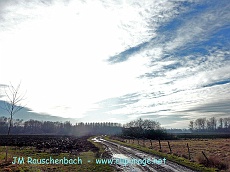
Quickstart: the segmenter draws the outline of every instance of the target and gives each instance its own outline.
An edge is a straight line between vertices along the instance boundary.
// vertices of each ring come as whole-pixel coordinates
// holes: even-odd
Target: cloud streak
[[[214,115],[225,116],[230,112],[227,107],[229,91],[230,67],[229,35],[230,15],[228,1],[202,1],[198,0],[180,1],[175,0],[171,1],[103,1],[53,1],[45,2],[36,0],[28,2],[24,1],[1,1],[0,16],[0,42],[1,66],[0,70],[1,84],[6,84],[9,80],[15,83],[20,79],[28,91],[29,107],[36,112],[41,112],[68,117],[74,117],[84,121],[98,121],[98,113],[105,120],[113,120],[124,123],[139,117],[156,119],[166,127],[180,126],[185,128],[189,120],[197,118],[201,114],[208,117]],[[9,68],[14,70],[9,72]]]

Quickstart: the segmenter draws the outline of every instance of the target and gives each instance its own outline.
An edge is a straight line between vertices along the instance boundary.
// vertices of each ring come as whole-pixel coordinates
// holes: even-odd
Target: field
[[[215,167],[223,170],[224,171],[230,171],[229,167],[230,157],[230,140],[229,138],[227,139],[203,139],[171,140],[164,140],[160,141],[161,143],[161,152],[166,153],[170,153],[169,144],[171,148],[171,154],[188,159],[189,159],[189,157],[188,148],[189,146],[190,156],[190,160],[204,165],[209,166]],[[153,150],[160,151],[160,147],[159,142],[158,140],[152,140],[152,147],[150,140],[136,140],[138,139],[132,140],[127,140],[126,138],[125,142],[128,143],[132,144],[139,145],[153,149]],[[208,160],[204,157],[207,156]],[[209,161],[209,164],[207,164],[207,161]],[[187,146],[188,143],[188,147]]]
[[[0,171],[35,171],[39,172],[44,171],[56,172],[67,171],[114,171],[114,168],[108,165],[97,165],[94,160],[99,157],[105,157],[106,153],[103,148],[99,143],[94,143],[87,137],[83,137],[79,138],[68,136],[29,135],[5,136],[0,135]],[[189,147],[190,157],[190,161],[196,162],[211,167],[219,168],[223,171],[230,171],[228,164],[230,161],[230,139],[191,139],[169,140],[161,140],[161,151],[158,140],[143,140],[131,139],[121,140],[129,144],[147,148],[170,155],[169,144],[171,148],[171,154],[188,159],[189,159],[188,147]],[[25,157],[25,159],[29,157],[36,159],[48,159],[51,157],[54,159],[63,159],[64,157],[68,159],[75,159],[79,158],[82,160],[82,164],[30,164],[26,163],[22,164],[11,164],[15,161],[13,157]],[[8,149],[8,161],[5,163],[5,157],[6,145]],[[209,164],[206,163],[208,158]]]
[[[103,149],[98,145],[94,143],[86,137],[78,138],[67,136],[47,136],[10,136],[10,138],[6,136],[0,136],[0,171],[16,171],[39,172],[44,171],[49,172],[84,171],[113,171],[112,167],[108,165],[97,165],[94,159],[100,157],[103,153]],[[59,160],[61,159],[76,160],[74,165],[71,160],[66,164],[47,164],[45,163],[41,164],[37,163],[33,164],[28,164],[27,159],[50,159],[50,157],[55,160],[57,159]],[[11,163],[15,161],[13,157],[24,157],[25,163],[20,164],[16,158],[16,165]],[[8,149],[8,160],[9,161],[5,162],[5,157],[6,145]]]

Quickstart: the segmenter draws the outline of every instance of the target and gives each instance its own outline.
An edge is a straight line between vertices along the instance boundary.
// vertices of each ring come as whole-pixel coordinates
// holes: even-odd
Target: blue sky
[[[25,0],[1,0],[0,5],[0,77],[1,99],[5,100],[3,85],[7,85],[11,82],[14,86],[21,82],[22,92],[26,91],[26,105],[34,112],[72,118],[85,122],[96,121],[100,122],[107,121],[124,123],[137,118],[152,119],[158,121],[166,128],[186,128],[190,120],[202,117],[225,117],[230,116],[230,5],[228,0],[156,0],[134,1],[122,0],[118,1],[106,0],[91,1],[87,0],[82,1],[66,0],[49,1],[33,0],[29,2]]]

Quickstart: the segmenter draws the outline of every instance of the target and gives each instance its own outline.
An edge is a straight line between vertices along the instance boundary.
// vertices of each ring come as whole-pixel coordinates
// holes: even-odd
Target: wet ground
[[[113,164],[117,169],[118,171],[131,172],[143,172],[147,171],[156,172],[194,172],[194,171],[190,169],[175,163],[167,160],[167,159],[162,158],[149,154],[143,152],[138,150],[120,145],[116,143],[99,138],[94,138],[94,141],[99,142],[100,142],[104,145],[111,156],[112,160],[113,159]]]

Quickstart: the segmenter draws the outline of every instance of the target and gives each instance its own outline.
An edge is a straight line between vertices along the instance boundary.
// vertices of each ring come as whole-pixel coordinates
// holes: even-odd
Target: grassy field
[[[14,146],[8,146],[9,154],[8,162],[6,164],[4,159],[5,157],[5,146],[0,146],[0,171],[34,172],[57,172],[80,171],[84,172],[93,171],[98,172],[102,171],[106,171],[109,172],[114,171],[113,167],[112,167],[108,165],[98,165],[95,163],[95,159],[99,157],[103,154],[103,147],[97,144],[94,144],[99,147],[99,151],[90,151],[92,150],[87,151],[77,152],[76,154],[66,153],[68,152],[56,153],[52,153],[48,150],[50,149],[37,150],[35,147],[29,146],[18,147]],[[54,159],[63,159],[64,157],[67,159],[77,159],[78,157],[82,160],[82,164],[29,164],[25,161],[25,163],[23,164],[12,164],[13,160],[14,161],[13,157],[22,157],[26,160],[28,157],[39,159],[48,159],[51,157]],[[90,141],[90,139],[87,140]]]
[[[224,171],[230,171],[229,167],[230,157],[230,139],[189,139],[185,140],[165,140],[161,141],[161,152],[169,154],[170,152],[169,146],[168,143],[169,142],[171,149],[171,154],[176,156],[186,158],[184,159],[189,159],[189,156],[187,144],[188,144],[190,152],[190,160],[197,163],[203,164],[210,167],[214,167],[220,169]],[[157,140],[152,140],[152,147],[150,140],[146,140],[144,141],[140,139],[139,142],[136,138],[136,140],[127,140],[126,138],[125,142],[132,145],[137,145],[152,149],[156,151],[160,151],[159,141]],[[202,152],[202,150],[208,159],[209,163],[210,164],[207,164],[207,160],[204,156]]]
[[[137,149],[147,153],[155,155],[166,158],[166,159],[177,163],[198,171],[205,172],[213,172],[217,171],[226,172],[230,172],[230,170],[228,167],[229,161],[228,163],[229,153],[229,139],[223,139],[207,140],[209,139],[201,140],[203,139],[197,140],[169,140],[170,145],[173,153],[170,153],[168,144],[168,140],[161,141],[161,145],[162,149],[160,152],[159,147],[159,140],[152,140],[152,148],[151,143],[148,139],[143,142],[140,138],[139,141],[137,139],[125,140],[121,138],[117,137],[105,137],[105,139],[113,141],[123,145]],[[215,163],[207,166],[206,160],[202,154],[198,151],[204,151],[206,155],[209,159],[209,163]],[[223,160],[216,158],[216,152],[220,151],[221,149],[223,153]],[[188,159],[188,155],[187,142],[190,148],[191,154],[191,160]],[[215,153],[210,155],[209,152]],[[197,147],[193,146],[196,145]]]

